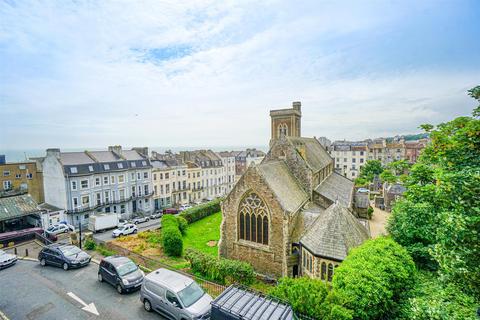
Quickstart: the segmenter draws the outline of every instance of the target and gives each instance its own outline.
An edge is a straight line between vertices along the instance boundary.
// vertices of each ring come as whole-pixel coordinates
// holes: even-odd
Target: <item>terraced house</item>
[[[144,148],[137,148],[130,150],[122,150],[122,146],[112,146],[105,151],[63,152],[58,149],[47,149],[45,158],[41,160],[43,169],[45,202],[60,208],[66,209],[69,222],[73,224],[87,224],[89,216],[98,213],[108,213],[115,214],[122,218],[127,218],[137,214],[148,214],[152,212],[154,207],[152,200],[153,193],[152,176],[152,167],[148,158],[148,150]]]

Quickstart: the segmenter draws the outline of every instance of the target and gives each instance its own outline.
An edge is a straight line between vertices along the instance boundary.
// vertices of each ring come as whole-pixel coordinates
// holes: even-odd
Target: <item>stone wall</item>
[[[258,173],[256,167],[251,167],[247,171],[241,178],[227,198],[222,204],[222,212],[223,218],[221,228],[221,239],[219,245],[219,252],[221,257],[249,262],[258,273],[275,277],[279,277],[285,275],[287,271],[286,262],[287,258],[285,254],[290,249],[285,247],[286,240],[284,235],[288,233],[288,229],[285,221],[287,216],[280,204],[263,179]],[[269,240],[268,245],[264,245],[244,240],[239,240],[238,233],[238,210],[241,200],[251,192],[255,192],[265,202],[268,207],[269,213]]]

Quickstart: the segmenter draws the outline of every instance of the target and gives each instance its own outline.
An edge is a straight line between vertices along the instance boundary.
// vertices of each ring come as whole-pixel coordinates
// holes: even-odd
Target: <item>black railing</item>
[[[103,207],[112,205],[121,204],[133,200],[131,199],[136,199],[136,197],[129,197],[125,198],[116,200],[109,200],[99,203],[96,204],[92,206],[88,206],[76,208],[68,210],[67,211],[68,214],[79,213],[81,213],[89,211],[93,211]]]

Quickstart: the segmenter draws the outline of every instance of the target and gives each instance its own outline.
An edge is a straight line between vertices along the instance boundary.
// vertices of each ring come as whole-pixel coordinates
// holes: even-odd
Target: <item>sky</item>
[[[199,147],[267,145],[270,138],[269,110],[289,107],[293,101],[302,101],[302,135],[352,140],[421,132],[417,127],[423,123],[439,123],[471,112],[476,103],[466,95],[466,90],[480,83],[480,0],[429,1],[251,1],[205,0],[183,1],[58,1],[0,0],[0,150],[21,149],[105,147],[109,145]]]

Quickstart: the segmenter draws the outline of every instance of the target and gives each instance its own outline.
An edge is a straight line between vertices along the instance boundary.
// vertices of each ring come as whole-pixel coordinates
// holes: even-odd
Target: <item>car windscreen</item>
[[[134,263],[131,261],[130,261],[116,267],[117,271],[120,276],[123,276],[132,272],[136,271],[138,268],[138,266]]]
[[[53,231],[57,228],[53,226],[52,226],[48,228],[47,231]]]
[[[203,290],[196,282],[192,282],[191,284],[179,292],[178,291],[178,295],[184,306],[187,308],[194,304],[196,302],[204,295],[204,291]]]
[[[75,255],[81,252],[81,250],[77,247],[72,246],[70,247],[65,247],[60,249],[65,256],[70,256]]]

